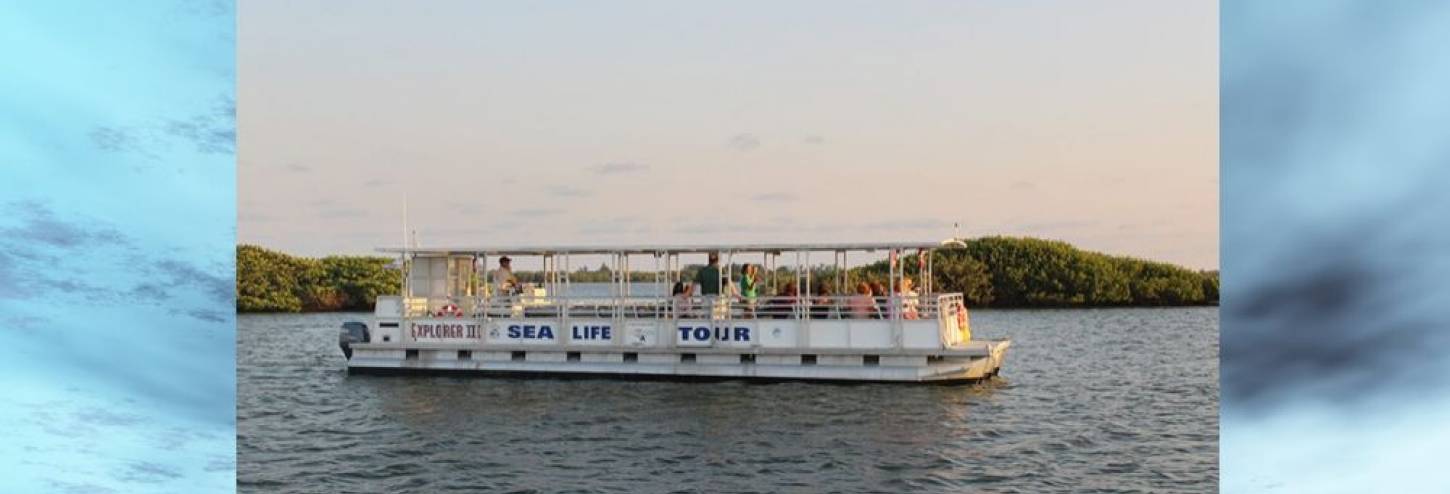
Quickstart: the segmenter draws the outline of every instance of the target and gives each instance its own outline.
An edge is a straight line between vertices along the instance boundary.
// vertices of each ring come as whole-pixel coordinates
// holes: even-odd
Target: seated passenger
[[[900,298],[901,316],[904,319],[918,319],[919,315],[918,306],[919,304],[918,295],[913,289],[913,283],[911,278],[903,278],[897,286],[897,292]]]
[[[879,281],[874,281],[870,284],[873,300],[876,304],[875,318],[884,318],[887,314],[890,293],[887,291],[883,283]]]
[[[832,292],[827,284],[823,283],[816,286],[816,297],[812,299],[810,310],[811,319],[822,319],[831,318],[835,311],[835,306],[834,301],[831,296]]]
[[[793,317],[793,312],[797,303],[798,293],[798,289],[795,282],[788,282],[776,296],[771,298],[766,308],[766,312],[770,314],[772,318],[783,319],[788,319]]]
[[[879,318],[879,310],[875,301],[872,296],[872,286],[865,282],[859,282],[856,288],[856,294],[850,297],[847,302],[847,307],[852,318],[859,319],[864,319]]]
[[[506,256],[499,258],[499,267],[494,273],[495,296],[505,296],[517,294],[519,288],[517,279],[513,273],[511,267],[511,259]]]
[[[693,309],[691,299],[694,286],[694,283],[687,284],[683,282],[676,282],[672,289],[673,303],[674,310],[676,317],[683,318],[690,317]]]

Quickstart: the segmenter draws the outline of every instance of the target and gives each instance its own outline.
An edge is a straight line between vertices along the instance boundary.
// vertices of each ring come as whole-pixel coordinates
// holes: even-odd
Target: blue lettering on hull
[[[606,341],[612,339],[611,325],[576,325],[571,327],[571,340],[597,340]]]
[[[708,341],[713,340],[720,341],[751,342],[750,328],[744,327],[727,327],[721,326],[712,328],[701,326],[678,326],[681,341]]]
[[[551,326],[547,325],[509,325],[507,328],[507,338],[512,339],[539,340],[552,340],[555,338]]]

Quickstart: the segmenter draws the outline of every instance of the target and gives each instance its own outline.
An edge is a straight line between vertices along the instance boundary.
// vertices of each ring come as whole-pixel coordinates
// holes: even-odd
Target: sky
[[[1382,3],[1337,0],[1237,1],[1223,3],[1222,121],[1224,261],[1221,355],[1220,486],[1223,492],[1450,492],[1443,459],[1450,455],[1450,359],[1443,350],[1449,343],[1450,257],[1450,197],[1443,192],[1450,179],[1450,146],[1444,136],[1450,120],[1450,63],[1442,48],[1450,44],[1450,4],[1433,1]]]
[[[235,487],[235,372],[234,257],[236,201],[234,76],[235,14],[229,1],[149,1],[119,9],[106,1],[0,2],[0,338],[0,437],[0,461],[10,467],[0,478],[0,492],[217,492]]]
[[[1024,235],[1064,240],[1084,248],[1214,270],[1218,268],[1218,22],[1216,2],[1109,1],[847,2],[291,2],[259,0],[238,5],[238,240],[301,255],[359,254],[402,243],[403,203],[420,245],[590,245],[840,241],[933,241],[959,235]]]

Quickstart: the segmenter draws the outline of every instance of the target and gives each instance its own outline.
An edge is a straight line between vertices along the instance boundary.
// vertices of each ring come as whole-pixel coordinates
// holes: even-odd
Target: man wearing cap
[[[499,258],[499,267],[494,273],[494,278],[493,283],[496,289],[496,295],[510,295],[515,292],[517,285],[517,280],[511,269],[511,259],[507,256]]]

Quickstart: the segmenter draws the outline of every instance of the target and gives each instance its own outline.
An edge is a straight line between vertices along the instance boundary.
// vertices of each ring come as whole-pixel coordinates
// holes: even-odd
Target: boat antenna
[[[959,232],[959,222],[953,222],[953,234],[951,238],[940,241],[940,246],[947,246],[966,247],[965,243],[961,238]]]
[[[404,297],[411,296],[410,288],[408,285],[409,269],[407,256],[408,244],[407,238],[408,234],[408,207],[407,195],[406,190],[403,194],[402,209],[402,251],[400,254],[400,259],[401,293]]]

